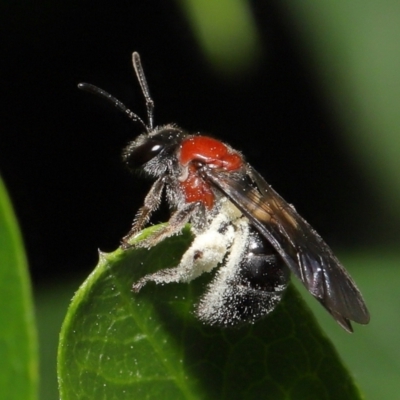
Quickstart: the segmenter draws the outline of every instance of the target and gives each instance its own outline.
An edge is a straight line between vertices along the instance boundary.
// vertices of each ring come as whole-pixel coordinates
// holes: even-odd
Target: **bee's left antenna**
[[[104,90],[94,85],[86,83],[79,83],[78,86],[79,89],[92,93],[106,99],[111,103],[119,110],[126,114],[128,117],[134,121],[138,121],[146,130],[148,133],[150,130],[150,126],[147,126],[139,116],[126,107],[123,103],[113,96]],[[146,103],[147,106],[147,100]]]

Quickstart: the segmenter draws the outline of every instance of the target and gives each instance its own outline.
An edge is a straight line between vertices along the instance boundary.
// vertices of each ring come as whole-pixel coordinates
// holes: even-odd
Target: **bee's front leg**
[[[122,245],[123,250],[135,246],[131,244],[130,245],[129,240],[134,236],[148,223],[152,213],[157,210],[160,204],[163,190],[165,186],[167,177],[163,176],[155,181],[146,197],[145,196],[144,204],[138,211],[133,222],[131,230],[129,231],[127,235],[123,237],[121,246]]]

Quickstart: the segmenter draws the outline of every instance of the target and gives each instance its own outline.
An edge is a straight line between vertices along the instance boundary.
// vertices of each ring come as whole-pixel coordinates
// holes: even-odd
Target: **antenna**
[[[92,93],[106,99],[108,101],[112,104],[120,111],[126,114],[131,119],[140,123],[148,133],[153,130],[154,112],[154,102],[150,95],[148,86],[141,63],[140,57],[138,53],[134,52],[132,56],[133,65],[137,79],[138,79],[146,104],[148,122],[147,126],[140,117],[125,106],[122,102],[104,90],[94,85],[86,83],[79,83],[78,88],[87,92]]]
[[[134,121],[137,121],[143,125],[147,132],[149,131],[149,128],[138,115],[134,113],[129,109],[120,101],[116,98],[104,90],[94,85],[86,83],[79,83],[78,88],[87,92],[92,93],[99,96],[104,98],[114,105],[117,109],[125,113],[128,117]]]
[[[154,109],[154,102],[151,97],[150,94],[147,82],[142,66],[140,57],[138,52],[134,52],[132,55],[132,60],[134,69],[145,99],[147,112],[148,116],[148,125],[151,131],[153,129]]]

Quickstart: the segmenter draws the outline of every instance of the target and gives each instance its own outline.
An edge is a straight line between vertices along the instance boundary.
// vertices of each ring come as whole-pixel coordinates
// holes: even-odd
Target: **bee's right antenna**
[[[145,99],[147,112],[148,116],[148,126],[149,130],[153,130],[154,108],[154,102],[150,95],[149,89],[145,75],[142,66],[140,57],[138,52],[134,52],[132,55],[132,60],[134,69]]]

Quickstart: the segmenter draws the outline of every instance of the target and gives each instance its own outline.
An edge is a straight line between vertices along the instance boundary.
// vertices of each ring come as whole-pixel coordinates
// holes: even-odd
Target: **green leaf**
[[[298,51],[305,54],[304,63],[309,68],[309,72],[319,76],[320,86],[326,90],[324,102],[329,113],[335,122],[336,130],[344,144],[351,146],[348,154],[354,164],[358,163],[365,182],[369,182],[369,190],[373,193],[377,193],[386,213],[390,212],[396,219],[392,224],[397,228],[400,218],[400,181],[398,177],[400,166],[400,143],[399,138],[400,114],[398,108],[400,100],[400,56],[398,41],[400,34],[400,2],[396,0],[386,1],[383,8],[381,1],[350,2],[346,1],[320,1],[306,0],[300,1],[286,0],[280,3],[295,34]],[[387,223],[381,213],[372,213],[369,218],[374,218],[376,214],[377,223]],[[391,234],[387,233],[387,239],[391,239]],[[389,232],[388,226],[381,227]]]
[[[225,78],[236,77],[251,69],[261,54],[261,39],[257,28],[257,24],[249,3],[244,0],[223,0],[215,1],[193,0],[180,0],[178,3],[186,15],[189,24],[200,48],[203,52],[205,58],[215,70]]]
[[[37,398],[38,372],[36,332],[34,323],[32,299],[27,269],[27,264],[20,234],[16,220],[2,180],[0,180],[0,309],[0,399],[15,399],[28,400]]]
[[[61,399],[200,399],[360,399],[358,391],[332,345],[319,329],[314,318],[293,286],[289,287],[283,300],[274,313],[258,323],[238,329],[224,329],[206,326],[197,320],[193,313],[193,306],[210,278],[207,273],[189,284],[178,283],[163,285],[148,284],[137,295],[131,291],[132,282],[149,272],[176,265],[192,239],[187,228],[182,235],[168,239],[151,249],[118,250],[110,254],[100,253],[100,263],[74,296],[62,328],[58,356],[58,370]],[[155,228],[145,230],[145,236]]]

